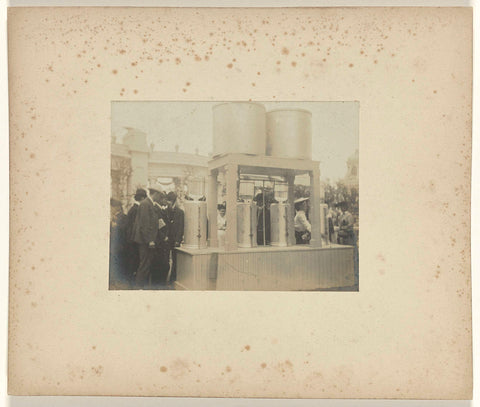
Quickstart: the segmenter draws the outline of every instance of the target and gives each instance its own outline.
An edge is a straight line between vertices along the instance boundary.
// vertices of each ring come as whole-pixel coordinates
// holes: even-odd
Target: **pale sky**
[[[117,142],[121,142],[123,136],[126,132],[125,127],[132,127],[147,133],[147,144],[154,143],[156,151],[175,151],[175,144],[179,145],[180,152],[194,153],[197,147],[201,155],[208,155],[212,150],[212,107],[221,102],[112,102],[112,135],[117,137]],[[346,161],[359,147],[358,135],[359,131],[359,102],[260,102],[265,106],[267,111],[277,108],[302,108],[312,112],[312,159],[320,161],[321,178],[334,181],[344,177],[347,169]]]

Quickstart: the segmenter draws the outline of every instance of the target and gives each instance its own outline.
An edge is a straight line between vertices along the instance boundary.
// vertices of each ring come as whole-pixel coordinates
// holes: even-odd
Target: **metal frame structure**
[[[238,250],[237,237],[237,217],[236,210],[238,185],[240,171],[251,174],[279,176],[284,176],[288,184],[288,201],[290,205],[288,216],[288,246],[295,246],[294,219],[295,213],[294,204],[294,184],[295,176],[307,174],[310,176],[311,193],[310,218],[312,229],[310,247],[321,247],[320,202],[320,175],[319,162],[310,160],[272,157],[242,154],[227,154],[213,158],[208,164],[209,177],[208,182],[208,191],[207,210],[209,219],[217,219],[217,179],[220,171],[225,171],[226,189],[226,220],[227,224],[225,250],[230,251]],[[209,223],[209,247],[218,249],[218,242],[216,221]]]

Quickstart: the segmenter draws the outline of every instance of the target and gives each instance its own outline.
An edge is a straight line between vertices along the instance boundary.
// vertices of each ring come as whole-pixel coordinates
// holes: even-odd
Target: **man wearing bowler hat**
[[[134,226],[137,213],[140,202],[147,197],[147,193],[145,189],[138,188],[134,196],[135,202],[129,210],[127,214],[126,236],[127,240],[126,253],[127,251],[127,268],[129,285],[133,283],[133,279],[138,268],[139,264],[139,251],[138,244],[134,240]]]
[[[133,230],[134,230],[134,241],[138,244],[139,252],[139,264],[135,278],[135,287],[142,289],[150,276],[150,267],[154,255],[155,245],[155,240],[157,236],[159,216],[154,206],[154,201],[160,193],[159,189],[149,188],[149,193],[146,198],[141,201],[138,208]]]

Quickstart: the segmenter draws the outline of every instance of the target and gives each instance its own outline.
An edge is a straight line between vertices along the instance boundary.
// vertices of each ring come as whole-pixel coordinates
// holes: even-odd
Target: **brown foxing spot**
[[[231,372],[231,370],[232,370],[230,366],[226,366],[225,371],[227,372]]]
[[[289,52],[288,48],[284,47],[283,46],[281,53],[284,55],[288,55],[289,53]]]
[[[31,159],[34,159],[35,158],[35,154],[33,153],[31,153],[30,156]]]
[[[231,64],[230,62],[227,66],[227,68],[231,69],[233,66],[232,62]]]
[[[112,71],[113,74],[117,74],[119,72],[115,69],[113,70]]]
[[[175,62],[177,65],[181,63],[181,59],[177,57],[175,60]]]
[[[265,364],[267,363],[261,363],[261,368],[264,369],[265,369],[267,365]]]
[[[135,88],[133,92],[135,93],[133,94],[135,94],[139,93],[138,92],[137,88],[136,90]]]
[[[291,64],[294,68],[297,64],[295,61],[292,61]]]
[[[161,366],[160,369],[161,372],[166,372],[168,370],[167,367],[163,366]]]
[[[353,63],[350,63],[349,66],[350,68],[354,66]]]
[[[92,368],[91,368],[94,373],[98,376],[100,376],[103,372],[103,366],[101,365],[97,366],[99,367],[92,366]]]
[[[247,345],[243,348],[248,351],[250,350],[250,345]]]
[[[37,303],[36,302],[32,302],[31,305],[34,309],[37,305]]]

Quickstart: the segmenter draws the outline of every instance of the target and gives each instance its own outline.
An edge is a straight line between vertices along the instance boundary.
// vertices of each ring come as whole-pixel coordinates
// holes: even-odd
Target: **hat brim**
[[[306,198],[300,198],[294,201],[294,204],[301,203],[306,201],[310,199],[308,197]]]

